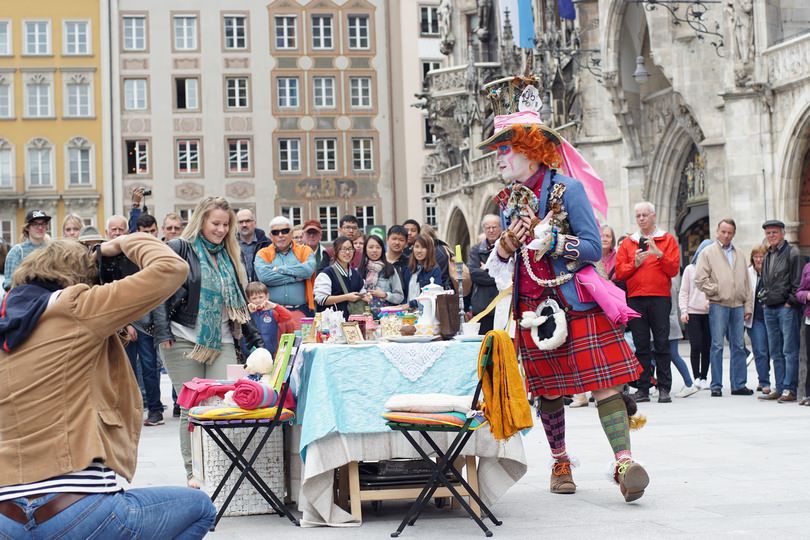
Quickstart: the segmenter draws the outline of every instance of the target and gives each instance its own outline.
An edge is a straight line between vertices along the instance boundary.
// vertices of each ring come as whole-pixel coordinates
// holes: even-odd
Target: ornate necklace
[[[528,255],[529,249],[524,246],[521,249],[522,260],[529,276],[534,282],[543,287],[558,287],[567,282],[573,277],[574,273],[563,273],[552,279],[541,279],[535,275],[531,267],[529,253]]]

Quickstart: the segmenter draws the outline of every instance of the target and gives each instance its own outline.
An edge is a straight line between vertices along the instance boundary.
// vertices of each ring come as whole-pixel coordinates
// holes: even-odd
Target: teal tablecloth
[[[443,393],[457,395],[472,395],[477,384],[477,364],[480,342],[449,342],[444,352],[426,372],[416,381],[409,380],[392,365],[377,345],[304,345],[300,358],[300,388],[298,394],[296,422],[302,425],[300,448],[302,458],[306,459],[306,449],[309,444],[333,432],[344,434],[386,432],[390,431],[381,415],[385,401],[392,395],[407,393]]]

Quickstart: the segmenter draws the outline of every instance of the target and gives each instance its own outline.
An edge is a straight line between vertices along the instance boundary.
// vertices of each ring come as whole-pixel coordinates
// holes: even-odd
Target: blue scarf
[[[201,277],[201,286],[196,329],[196,340],[194,349],[187,356],[202,363],[211,364],[217,357],[221,350],[223,310],[229,320],[241,324],[251,319],[233,263],[224,248],[226,243],[213,244],[199,234],[192,246],[200,261]]]

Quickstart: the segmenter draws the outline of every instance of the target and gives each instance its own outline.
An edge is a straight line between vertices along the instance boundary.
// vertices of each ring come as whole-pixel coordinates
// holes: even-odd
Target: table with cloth
[[[300,452],[303,462],[298,508],[303,512],[301,526],[359,526],[351,514],[336,505],[333,496],[334,470],[353,461],[375,461],[396,458],[418,458],[417,453],[400,433],[391,432],[381,415],[386,401],[391,395],[437,393],[472,396],[478,381],[477,367],[480,342],[437,341],[426,343],[374,343],[351,345],[319,344],[303,345],[292,378],[292,388],[297,393],[298,405],[296,423],[300,424]],[[480,496],[487,505],[494,503],[525,474],[527,467],[521,436],[517,435],[505,441],[496,441],[486,426],[473,434],[462,455],[473,455],[479,457],[478,474]],[[437,443],[446,448],[454,434],[435,433]]]

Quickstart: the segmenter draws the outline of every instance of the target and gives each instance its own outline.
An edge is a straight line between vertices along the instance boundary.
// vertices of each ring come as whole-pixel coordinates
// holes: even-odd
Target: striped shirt
[[[120,491],[115,471],[106,467],[101,461],[95,461],[83,471],[73,472],[32,483],[0,487],[0,502],[17,498],[64,492],[75,493],[110,493]]]

